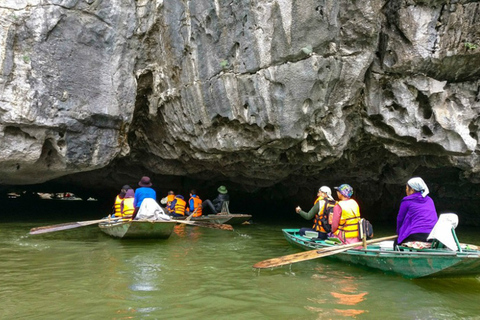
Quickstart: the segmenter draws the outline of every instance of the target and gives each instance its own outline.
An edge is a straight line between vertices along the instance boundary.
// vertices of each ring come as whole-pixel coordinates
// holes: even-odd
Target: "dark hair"
[[[193,189],[189,192],[192,194],[196,195],[197,191],[194,189]]]

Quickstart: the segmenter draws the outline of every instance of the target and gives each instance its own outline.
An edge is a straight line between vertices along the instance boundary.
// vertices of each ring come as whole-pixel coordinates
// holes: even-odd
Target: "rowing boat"
[[[353,265],[382,270],[386,273],[392,273],[399,274],[407,278],[438,277],[451,277],[480,275],[480,252],[477,246],[473,245],[461,244],[456,240],[457,247],[455,251],[445,247],[439,242],[434,241],[430,248],[420,248],[401,246],[397,248],[400,250],[393,250],[393,241],[387,241],[369,245],[366,248],[360,247],[342,251],[334,255],[331,255],[327,258],[336,259]],[[329,240],[318,240],[299,235],[299,229],[282,229],[283,233],[287,241],[294,246],[306,250],[318,249],[337,246]],[[454,230],[452,229],[453,238],[457,239]]]
[[[143,239],[147,238],[156,239],[165,239],[169,238],[177,222],[175,221],[151,220],[121,220],[119,221],[105,221],[98,224],[101,231],[115,238],[130,239],[139,238]]]
[[[251,219],[253,215],[245,214],[214,214],[210,215],[203,215],[199,217],[191,217],[190,221],[202,222],[206,222],[220,224],[239,225]],[[183,220],[187,218],[186,216],[182,217],[175,217],[176,220]]]

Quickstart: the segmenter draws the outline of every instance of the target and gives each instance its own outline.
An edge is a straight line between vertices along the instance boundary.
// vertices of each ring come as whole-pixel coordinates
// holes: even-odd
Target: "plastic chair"
[[[462,251],[461,247],[457,238],[454,230],[458,224],[458,216],[453,213],[440,214],[438,221],[427,238],[427,240],[433,239],[432,247],[440,248],[442,244],[449,249],[453,251]]]

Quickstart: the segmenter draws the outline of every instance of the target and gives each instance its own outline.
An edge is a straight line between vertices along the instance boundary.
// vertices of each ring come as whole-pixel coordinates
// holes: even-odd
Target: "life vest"
[[[135,209],[134,204],[133,206],[134,198],[124,198],[123,201],[123,211],[122,211],[120,216],[125,217],[123,216],[128,216],[132,215]]]
[[[166,206],[167,210],[169,213],[173,213],[174,212],[174,208],[171,208],[170,206],[173,201],[174,201],[175,197],[175,195],[167,195],[167,202]]]
[[[176,198],[176,202],[174,210],[175,213],[181,215],[185,215],[185,210],[186,204],[185,200],[184,200],[180,198]]]
[[[196,212],[193,215],[193,217],[200,217],[202,214],[202,200],[197,196],[192,196],[189,200],[189,204],[191,199],[192,200],[193,198],[194,204],[194,211],[192,212]],[[190,211],[190,209],[188,206],[187,211]]]
[[[323,233],[327,233],[331,232],[331,222],[333,214],[333,208],[335,207],[336,201],[327,199],[322,199],[319,203],[319,208],[320,206],[319,212],[315,216],[313,228],[315,230]],[[317,199],[315,203],[319,200]]]
[[[336,230],[334,234],[344,239],[353,238],[358,238],[359,234],[358,223],[360,219],[360,211],[357,202],[352,199],[340,201],[338,203],[342,210],[340,221],[338,229]]]
[[[117,196],[114,203],[114,212],[115,216],[121,216],[121,204],[123,200],[123,199],[118,196],[120,195],[117,195]]]

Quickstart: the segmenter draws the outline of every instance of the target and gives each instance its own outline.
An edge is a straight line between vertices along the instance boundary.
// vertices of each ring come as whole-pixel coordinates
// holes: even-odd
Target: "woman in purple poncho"
[[[426,242],[429,234],[435,225],[438,219],[436,210],[432,199],[428,196],[429,190],[422,178],[418,177],[414,177],[409,180],[406,185],[406,192],[407,196],[402,199],[397,218],[397,229],[396,229],[398,236],[397,243],[405,243],[409,241],[422,241]]]

